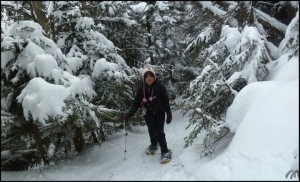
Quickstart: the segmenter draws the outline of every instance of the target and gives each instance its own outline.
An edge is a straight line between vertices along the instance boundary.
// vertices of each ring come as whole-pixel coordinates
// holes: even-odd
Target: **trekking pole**
[[[125,144],[124,157],[124,162],[126,158],[125,155],[126,157],[126,151],[127,153],[126,148],[127,135],[128,135],[125,123],[125,119],[124,121],[125,135]]]

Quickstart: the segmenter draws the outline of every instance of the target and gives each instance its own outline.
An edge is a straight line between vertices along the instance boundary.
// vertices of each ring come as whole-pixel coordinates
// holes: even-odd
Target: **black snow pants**
[[[144,118],[148,127],[148,130],[150,138],[151,144],[155,146],[157,145],[157,142],[159,142],[161,149],[161,153],[167,153],[168,151],[165,135],[164,130],[165,115],[164,113],[162,114],[155,115],[151,114],[148,114],[144,116]]]

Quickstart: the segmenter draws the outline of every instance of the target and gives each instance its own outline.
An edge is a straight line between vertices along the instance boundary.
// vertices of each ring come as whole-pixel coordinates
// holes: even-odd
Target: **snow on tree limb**
[[[258,18],[263,21],[270,24],[273,27],[279,30],[284,33],[285,33],[286,29],[287,29],[287,25],[284,24],[280,22],[276,19],[263,12],[262,11],[255,8],[254,9]]]

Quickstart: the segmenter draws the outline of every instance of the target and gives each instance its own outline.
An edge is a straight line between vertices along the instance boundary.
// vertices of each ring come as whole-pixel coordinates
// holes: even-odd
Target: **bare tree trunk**
[[[46,34],[47,37],[49,34],[48,20],[45,14],[42,10],[42,1],[30,1],[31,7],[34,14],[33,15],[37,21],[42,27]]]

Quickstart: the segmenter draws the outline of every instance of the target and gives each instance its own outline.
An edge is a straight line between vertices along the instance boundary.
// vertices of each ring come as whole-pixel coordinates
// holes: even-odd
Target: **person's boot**
[[[149,155],[155,155],[156,151],[158,148],[157,146],[151,145],[146,149],[146,154]]]
[[[170,149],[169,148],[167,153],[163,153],[161,154],[161,158],[160,163],[163,164],[167,163],[171,160],[172,156],[171,153],[172,153]]]

